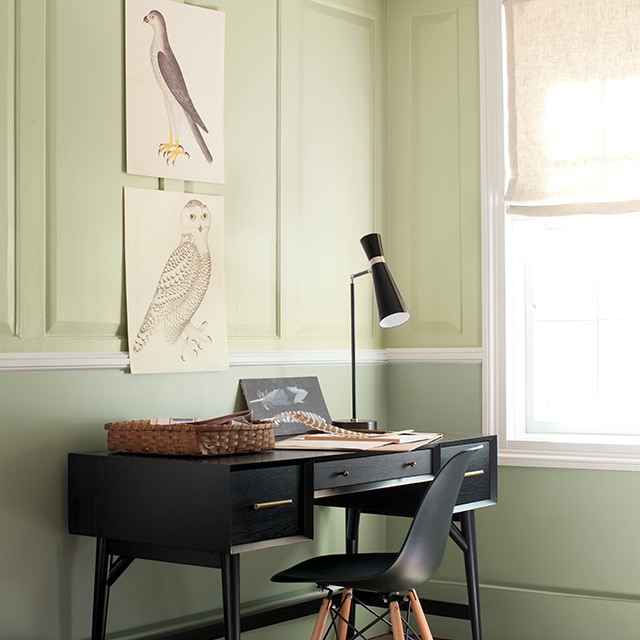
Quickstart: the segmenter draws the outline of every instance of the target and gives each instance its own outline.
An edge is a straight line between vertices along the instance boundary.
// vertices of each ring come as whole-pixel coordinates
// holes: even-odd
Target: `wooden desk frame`
[[[227,640],[239,640],[241,632],[316,613],[318,603],[311,599],[242,617],[240,599],[240,554],[247,550],[280,545],[313,538],[313,504],[346,508],[346,550],[357,554],[360,514],[368,513],[411,517],[426,486],[443,463],[463,447],[483,445],[475,455],[459,496],[449,535],[464,554],[468,604],[422,601],[427,613],[470,620],[473,640],[481,640],[481,628],[474,510],[497,502],[497,449],[495,436],[462,436],[445,438],[412,453],[297,451],[278,450],[264,453],[213,458],[177,458],[100,453],[69,453],[69,533],[96,537],[96,553],[91,640],[105,640],[110,589],[136,558],[217,568],[221,570],[224,620],[220,623],[198,625],[159,636],[153,640],[209,640],[223,637]]]

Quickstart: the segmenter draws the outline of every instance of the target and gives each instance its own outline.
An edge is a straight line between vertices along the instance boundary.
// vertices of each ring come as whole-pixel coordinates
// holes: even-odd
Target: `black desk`
[[[280,618],[273,609],[267,617],[254,616],[248,621],[241,617],[239,591],[239,557],[243,551],[279,545],[313,538],[313,504],[347,508],[347,547],[356,553],[359,513],[412,516],[424,488],[444,462],[462,448],[482,445],[474,456],[459,496],[450,535],[464,553],[469,602],[465,605],[425,602],[427,612],[470,619],[474,640],[481,640],[474,510],[497,502],[497,457],[495,436],[448,437],[411,453],[301,451],[278,450],[255,454],[206,458],[144,456],[101,452],[73,453],[68,455],[69,532],[97,538],[91,640],[105,640],[109,589],[135,558],[221,568],[223,589],[224,637],[228,640],[239,640],[241,631],[310,613],[308,605],[288,607]],[[190,640],[221,638],[220,630],[211,625],[188,631]]]

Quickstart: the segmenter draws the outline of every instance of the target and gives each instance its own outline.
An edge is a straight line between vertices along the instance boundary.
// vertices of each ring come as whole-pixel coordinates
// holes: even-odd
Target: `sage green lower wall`
[[[105,448],[104,421],[177,413],[221,414],[237,407],[239,378],[317,374],[332,415],[349,415],[349,383],[347,367],[321,367],[235,367],[224,373],[134,376],[118,371],[95,371],[0,374],[0,626],[1,640],[84,640],[89,637],[94,553],[94,541],[66,533],[66,452]],[[640,623],[640,516],[637,509],[640,481],[638,473],[499,467],[499,505],[478,511],[477,520],[483,625],[485,640],[602,640],[635,640]],[[362,411],[391,425],[449,432],[465,430],[480,434],[481,365],[451,364],[408,364],[359,368]],[[113,588],[108,626],[113,638],[142,638],[141,628],[182,618],[195,619],[221,606],[218,571],[137,560]],[[338,551],[343,548],[343,516],[338,510],[316,509],[316,541],[242,555],[242,599],[246,602],[290,596],[290,587],[271,584],[268,577],[285,565],[315,553]],[[451,544],[437,579],[424,589],[424,595],[465,599],[461,555]],[[364,550],[397,545],[406,530],[407,520],[368,517],[364,523]],[[307,619],[245,634],[255,640],[298,640],[309,632],[312,621]],[[438,637],[469,640],[469,624],[432,617],[431,623]]]
[[[330,410],[335,417],[349,416],[349,371],[347,367],[235,367],[220,373],[133,376],[120,371],[85,371],[0,374],[0,635],[0,640],[83,640],[89,637],[95,540],[67,534],[66,453],[106,448],[105,421],[165,415],[221,415],[239,406],[238,379],[245,377],[271,377],[317,375]],[[108,628],[112,638],[141,638],[138,628],[180,618],[198,616],[220,607],[220,574],[215,570],[137,560],[118,581],[111,594]],[[243,602],[286,596],[291,587],[269,583],[270,576],[288,564],[315,553],[341,551],[344,547],[344,521],[342,511],[320,507],[316,512],[316,541],[250,553],[241,556]],[[368,414],[385,417],[385,368],[379,365],[359,368],[360,404]],[[382,525],[366,528],[365,544],[378,548],[385,545],[386,528]],[[306,626],[301,621],[278,627],[277,637],[286,640],[301,637],[297,630]],[[262,640],[276,637],[273,629],[254,632],[246,636]]]
[[[635,640],[640,634],[640,511],[637,506],[640,493],[640,477],[638,473],[539,468],[521,468],[500,466],[498,505],[477,511],[477,525],[483,630],[486,640],[600,640],[607,638],[618,640]],[[424,425],[425,429],[449,432],[467,424],[471,431],[480,433],[481,365],[426,364],[388,366],[389,402],[389,422],[396,424]],[[464,602],[463,571],[460,552],[451,544],[435,582],[423,589],[423,594],[437,598],[452,596]],[[433,617],[433,631],[442,638],[470,639],[468,624]],[[405,534],[406,522],[389,519],[389,546],[397,545]]]

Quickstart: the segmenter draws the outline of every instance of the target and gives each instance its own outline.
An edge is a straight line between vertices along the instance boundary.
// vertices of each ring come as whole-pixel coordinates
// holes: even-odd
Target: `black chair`
[[[338,640],[346,640],[348,632],[350,638],[366,638],[365,633],[381,620],[393,631],[393,640],[402,640],[418,633],[423,640],[434,640],[432,636],[415,589],[428,581],[440,566],[446,547],[454,506],[474,449],[460,451],[444,465],[426,489],[401,549],[396,553],[368,553],[323,555],[306,560],[274,575],[271,580],[275,582],[298,583],[314,583],[328,593],[323,600],[310,640],[322,640],[334,629]],[[351,613],[352,601],[365,604],[354,596],[354,589],[364,592],[378,594],[389,611],[379,615],[365,605],[375,618],[362,629],[356,630]],[[408,602],[406,616],[404,622],[400,610],[403,602]],[[343,589],[341,599],[333,596],[335,586]],[[410,624],[411,611],[417,627],[417,632]],[[331,625],[324,636],[326,624],[331,614]]]

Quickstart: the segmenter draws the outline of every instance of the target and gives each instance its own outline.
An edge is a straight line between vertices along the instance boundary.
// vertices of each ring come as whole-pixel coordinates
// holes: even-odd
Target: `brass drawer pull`
[[[480,476],[484,474],[486,472],[483,470],[475,470],[473,471],[469,471],[464,474],[464,478],[471,477]]]
[[[348,477],[350,474],[351,473],[347,470],[345,470],[340,474],[344,477]]]
[[[409,466],[413,468],[416,468],[417,466],[417,462],[413,461],[407,464],[407,466]]]
[[[286,505],[293,504],[293,499],[287,499],[283,500],[275,501],[259,503],[254,503],[253,509],[256,510]]]

